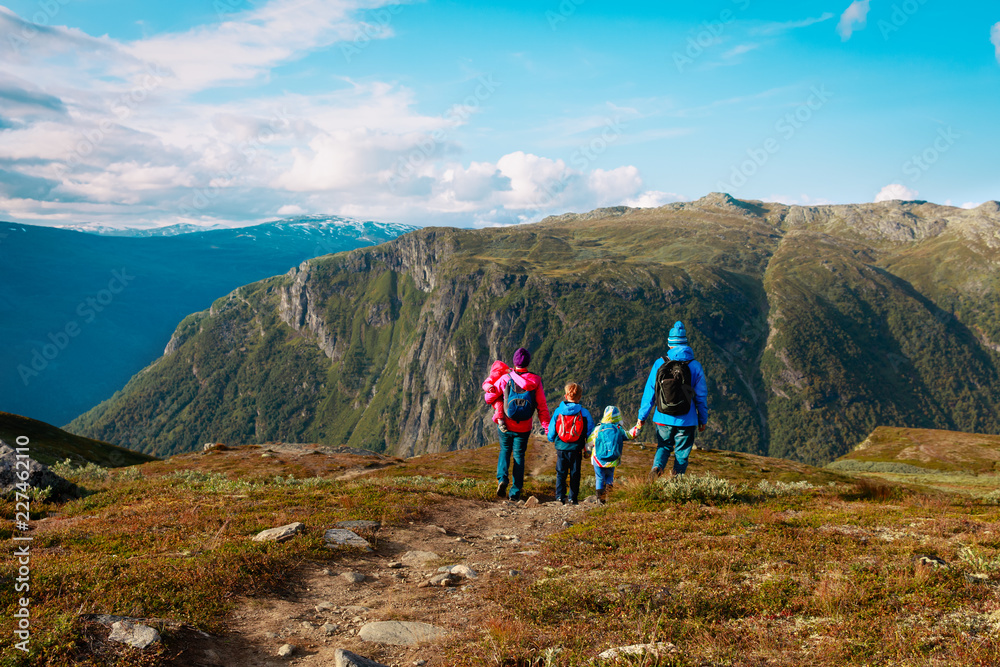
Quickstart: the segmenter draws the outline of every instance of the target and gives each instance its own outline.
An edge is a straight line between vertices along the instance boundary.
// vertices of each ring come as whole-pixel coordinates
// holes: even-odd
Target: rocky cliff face
[[[482,403],[480,384],[490,364],[523,344],[534,352],[533,370],[542,374],[553,410],[567,381],[583,382],[586,404],[595,412],[614,402],[633,420],[650,364],[665,351],[666,332],[677,318],[686,322],[693,346],[710,379],[711,422],[701,445],[825,463],[846,451],[880,423],[1000,432],[997,355],[985,341],[1000,340],[994,237],[1000,225],[995,205],[971,212],[919,202],[803,208],[736,200],[716,193],[699,201],[646,210],[624,208],[552,218],[535,225],[486,230],[425,229],[380,246],[309,261],[285,275],[244,287],[182,323],[164,357],[137,377],[118,395],[70,425],[79,432],[158,454],[191,449],[202,441],[311,440],[407,455],[478,446],[496,440],[489,409]]]

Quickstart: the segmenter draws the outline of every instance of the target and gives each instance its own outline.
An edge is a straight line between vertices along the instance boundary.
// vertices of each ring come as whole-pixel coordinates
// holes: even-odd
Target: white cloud
[[[475,109],[486,104],[495,84],[487,76],[469,81],[469,96],[441,114],[421,114],[413,91],[396,83],[334,79],[328,92],[307,95],[265,92],[257,85],[277,68],[325,47],[332,58],[366,28],[356,11],[388,4],[393,0],[272,0],[217,24],[130,42],[92,37],[76,29],[49,26],[3,57],[4,71],[0,76],[0,113],[7,124],[0,148],[0,164],[16,164],[17,187],[0,188],[0,218],[62,224],[85,220],[112,226],[155,226],[182,222],[207,224],[245,222],[316,212],[422,223],[453,224],[512,223],[538,219],[547,214],[634,202],[655,206],[678,196],[646,190],[636,166],[596,169],[592,160],[558,159],[513,150],[493,161],[460,159],[459,128],[471,123]],[[594,113],[571,127],[570,148],[607,135],[623,142],[675,136],[688,130],[664,130],[662,136],[622,135],[609,128],[607,118]],[[23,30],[29,24],[0,6],[0,29]],[[614,115],[633,119],[637,110],[610,106]],[[0,52],[12,48],[8,40],[1,40]],[[378,38],[391,33],[382,25]]]
[[[277,211],[277,215],[282,216],[299,216],[305,214],[307,210],[296,204],[289,204],[280,207]]]
[[[366,25],[353,18],[355,11],[387,4],[377,0],[273,0],[258,8],[238,14],[234,18],[215,25],[198,27],[183,33],[168,34],[138,41],[125,47],[125,51],[143,61],[156,63],[171,73],[169,85],[189,90],[202,90],[217,84],[251,79],[264,75],[277,65],[302,56],[312,50],[340,42],[351,42],[362,34],[384,37],[392,36],[388,29],[362,31]]]
[[[660,191],[647,191],[640,193],[638,196],[625,200],[624,205],[637,208],[656,208],[670,203],[689,200],[687,198],[679,194]]]
[[[979,207],[983,202],[966,202],[961,205],[961,208],[966,209],[974,209]]]
[[[752,51],[762,46],[758,43],[743,43],[745,44],[740,44],[724,52],[721,57],[724,59],[733,59]]]
[[[837,27],[837,31],[843,41],[849,40],[855,30],[865,29],[867,22],[867,18],[870,8],[870,0],[856,0],[842,13]]]
[[[996,59],[1000,64],[1000,22],[998,22],[991,27],[991,42],[995,48],[995,55]]]
[[[879,193],[875,196],[874,203],[896,200],[909,201],[916,199],[919,193],[901,184],[891,184],[882,188]]]
[[[792,30],[804,28],[834,18],[835,15],[829,12],[825,12],[818,17],[811,17],[806,19],[783,22],[774,22],[765,24],[749,30],[751,34],[760,35],[777,35]]]

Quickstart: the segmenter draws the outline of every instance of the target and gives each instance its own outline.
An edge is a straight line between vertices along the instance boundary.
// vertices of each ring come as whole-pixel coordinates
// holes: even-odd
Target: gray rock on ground
[[[356,584],[364,582],[366,577],[363,573],[351,571],[352,572],[345,572],[340,575],[341,579],[350,584]]]
[[[277,653],[279,657],[290,657],[296,652],[297,646],[290,644],[285,644],[279,648]]]
[[[364,539],[355,533],[349,530],[338,528],[326,530],[324,534],[325,546],[329,548],[354,547],[368,552],[372,551],[370,544]]]
[[[160,635],[154,628],[127,620],[117,621],[112,624],[112,630],[109,636],[109,640],[123,643],[138,649],[144,649],[153,644],[160,641]]]
[[[536,496],[532,495],[525,501],[524,506],[526,508],[533,508],[539,506],[540,502]]]
[[[466,579],[476,579],[478,576],[475,570],[464,564],[458,564],[450,567],[449,571],[454,574]]]
[[[334,667],[388,667],[382,663],[379,663],[351,652],[344,649],[337,649],[334,654]]]
[[[17,488],[18,484],[25,483],[31,488],[39,490],[50,488],[54,497],[59,498],[69,495],[75,495],[78,489],[74,484],[52,472],[47,466],[31,458],[25,459],[18,459],[18,453],[14,448],[4,441],[0,439],[0,494],[5,495],[13,493]],[[28,480],[21,480],[17,475],[24,472],[24,465],[16,466],[19,460],[28,464]]]
[[[286,525],[264,530],[252,538],[254,542],[272,541],[283,542],[292,538],[299,533],[305,532],[305,525],[299,521]]]
[[[401,646],[414,645],[423,642],[434,641],[448,634],[446,630],[429,624],[420,622],[383,621],[370,623],[362,627],[359,634],[361,639],[368,642]]]
[[[659,643],[640,644],[618,647],[606,650],[599,654],[598,658],[602,660],[617,660],[629,656],[663,657],[669,654],[677,652],[676,646],[668,642],[657,642]]]
[[[414,567],[421,567],[434,560],[438,560],[440,556],[434,552],[422,551],[408,551],[401,556],[400,561],[403,565]]]
[[[433,586],[452,586],[459,582],[459,577],[449,572],[436,575],[429,580],[428,585]]]

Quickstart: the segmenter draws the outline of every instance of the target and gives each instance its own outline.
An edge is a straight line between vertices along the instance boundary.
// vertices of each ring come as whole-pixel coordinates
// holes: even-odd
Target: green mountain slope
[[[666,332],[677,318],[686,322],[692,346],[708,372],[712,418],[701,445],[824,464],[847,451],[879,424],[1000,433],[998,377],[997,255],[1000,209],[994,201],[971,211],[916,202],[805,208],[741,201],[717,193],[696,202],[643,210],[618,208],[552,218],[537,224],[485,230],[425,229],[373,248],[311,260],[288,274],[245,286],[181,323],[164,357],[133,378],[121,392],[69,425],[72,430],[160,455],[192,449],[207,440],[242,442],[275,440],[327,442],[409,454],[479,446],[495,438],[479,387],[490,363],[524,344],[535,353],[532,368],[544,377],[553,408],[566,381],[583,382],[586,404],[596,410],[614,402],[633,420],[649,366],[665,351]]]
[[[28,438],[29,454],[32,458],[47,465],[51,465],[69,458],[78,463],[91,462],[107,467],[118,467],[134,465],[155,460],[153,457],[117,446],[75,435],[40,421],[0,411],[0,439],[12,447],[20,446],[18,438]]]

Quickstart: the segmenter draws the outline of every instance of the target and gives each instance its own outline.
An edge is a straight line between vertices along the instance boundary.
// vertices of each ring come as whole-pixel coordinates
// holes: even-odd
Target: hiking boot
[[[563,505],[565,505],[567,501],[566,500],[565,498],[561,497],[556,497],[556,501]]]
[[[508,484],[508,482],[504,481],[499,481],[496,492],[496,496],[502,498],[506,496],[506,492]]]
[[[597,500],[599,504],[604,504],[606,496],[606,489],[598,489],[596,493]]]
[[[660,476],[662,473],[662,468],[655,467],[650,470],[648,477],[648,481],[651,483],[655,482]]]

